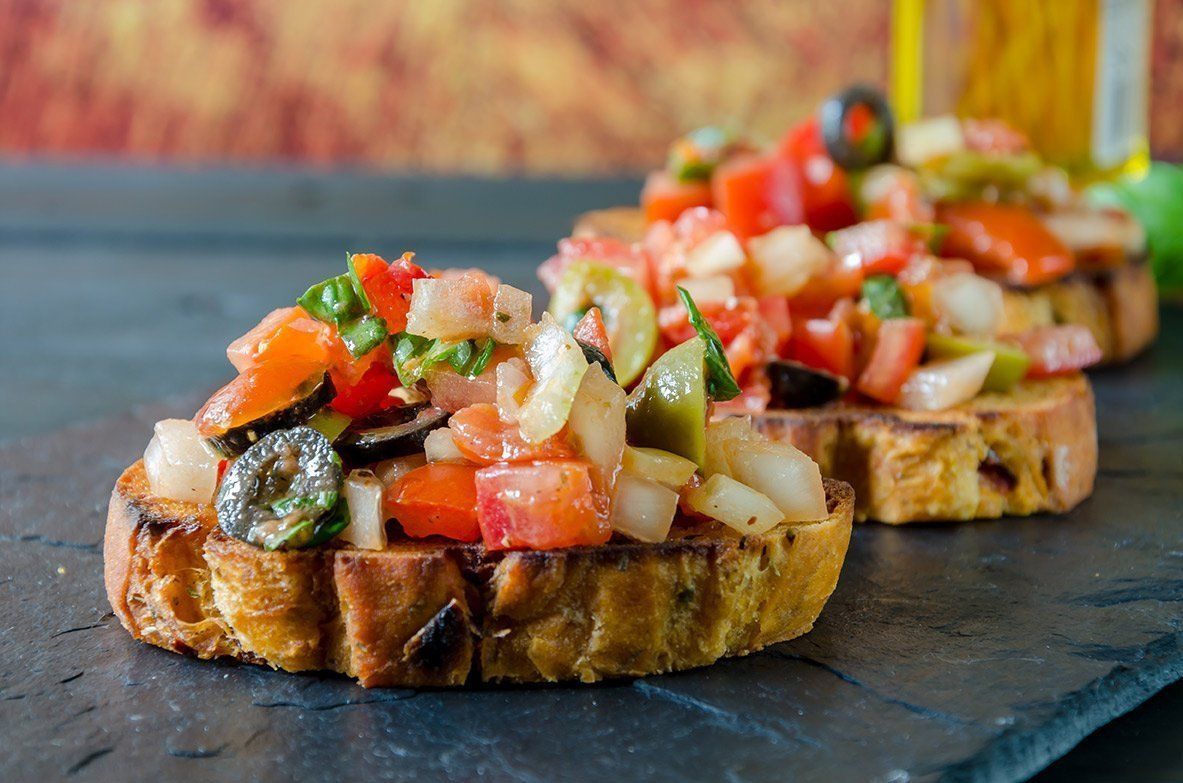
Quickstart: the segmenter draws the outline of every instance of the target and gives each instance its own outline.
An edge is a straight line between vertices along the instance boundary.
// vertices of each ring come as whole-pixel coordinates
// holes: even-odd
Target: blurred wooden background
[[[852,80],[885,81],[890,4],[887,0],[508,0],[496,3],[478,0],[0,0],[0,156],[100,157],[144,161],[260,164],[281,161],[455,173],[608,174],[643,170],[661,159],[669,138],[705,122],[732,123],[771,139],[830,92]],[[1151,142],[1159,156],[1183,158],[1183,1],[1156,0]]]

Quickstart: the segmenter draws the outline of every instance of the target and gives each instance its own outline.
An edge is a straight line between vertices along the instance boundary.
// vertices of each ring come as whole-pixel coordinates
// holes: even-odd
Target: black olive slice
[[[379,414],[356,421],[337,439],[335,445],[341,456],[352,464],[361,465],[423,451],[425,438],[429,432],[446,425],[450,415],[447,411],[424,404],[389,409]]]
[[[792,409],[818,406],[839,399],[847,391],[849,384],[846,378],[812,368],[795,361],[778,360],[769,362],[766,366],[766,373],[770,383],[770,408]]]
[[[308,385],[307,391],[294,402],[283,408],[273,411],[243,425],[231,428],[224,433],[209,437],[208,441],[221,453],[229,457],[243,453],[269,432],[294,427],[305,423],[333,399],[335,391],[329,375],[325,373],[321,378]]]
[[[582,351],[585,358],[589,364],[598,364],[602,369],[606,376],[614,383],[619,383],[610,362],[601,350],[594,346],[584,342],[576,340]]]
[[[228,469],[218,492],[216,510],[220,528],[232,537],[269,550],[314,546],[332,538],[349,523],[348,511],[340,494],[343,478],[341,461],[326,438],[309,426],[271,432],[248,449]]]
[[[819,114],[823,141],[830,156],[839,166],[849,170],[863,169],[889,160],[894,146],[894,118],[891,110],[883,96],[876,88],[865,85],[854,85],[826,100],[821,107]],[[876,125],[871,134],[862,140],[851,139],[847,133],[847,119],[851,111],[860,104],[870,110]]]

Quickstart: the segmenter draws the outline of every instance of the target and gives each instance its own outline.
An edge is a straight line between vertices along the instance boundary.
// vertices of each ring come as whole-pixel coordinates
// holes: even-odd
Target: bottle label
[[[1146,134],[1149,42],[1149,3],[1145,0],[1098,0],[1097,52],[1092,131],[1092,153],[1094,164],[1101,168],[1113,167],[1121,164],[1132,154]]]

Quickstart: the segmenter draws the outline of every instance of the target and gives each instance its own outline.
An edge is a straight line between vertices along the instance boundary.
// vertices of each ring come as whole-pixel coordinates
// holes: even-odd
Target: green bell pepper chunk
[[[662,449],[687,458],[702,466],[705,461],[707,394],[706,346],[703,340],[691,339],[666,352],[653,363],[629,397],[626,416],[628,439],[631,445]]]
[[[931,333],[927,336],[926,347],[930,356],[934,358],[957,358],[985,351],[994,351],[995,358],[983,385],[983,390],[1003,392],[1008,391],[1024,378],[1030,362],[1028,356],[1020,349],[1009,344],[982,339]]]

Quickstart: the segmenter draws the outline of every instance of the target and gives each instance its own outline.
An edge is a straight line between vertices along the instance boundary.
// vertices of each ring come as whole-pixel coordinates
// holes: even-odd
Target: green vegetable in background
[[[861,296],[876,316],[883,320],[894,318],[903,318],[909,315],[908,306],[901,287],[895,279],[888,275],[873,275],[864,280],[861,287]]]
[[[1146,176],[1141,178],[1122,178],[1114,182],[1097,183],[1088,190],[1089,200],[1098,205],[1124,207],[1137,218],[1146,231],[1153,269],[1161,290],[1177,292],[1183,291],[1183,167],[1155,161]]]
[[[720,339],[715,331],[705,319],[686,290],[680,286],[676,289],[689,315],[689,321],[706,346],[705,357],[707,372],[707,392],[716,401],[726,401],[736,397],[742,392],[731,371]]]

